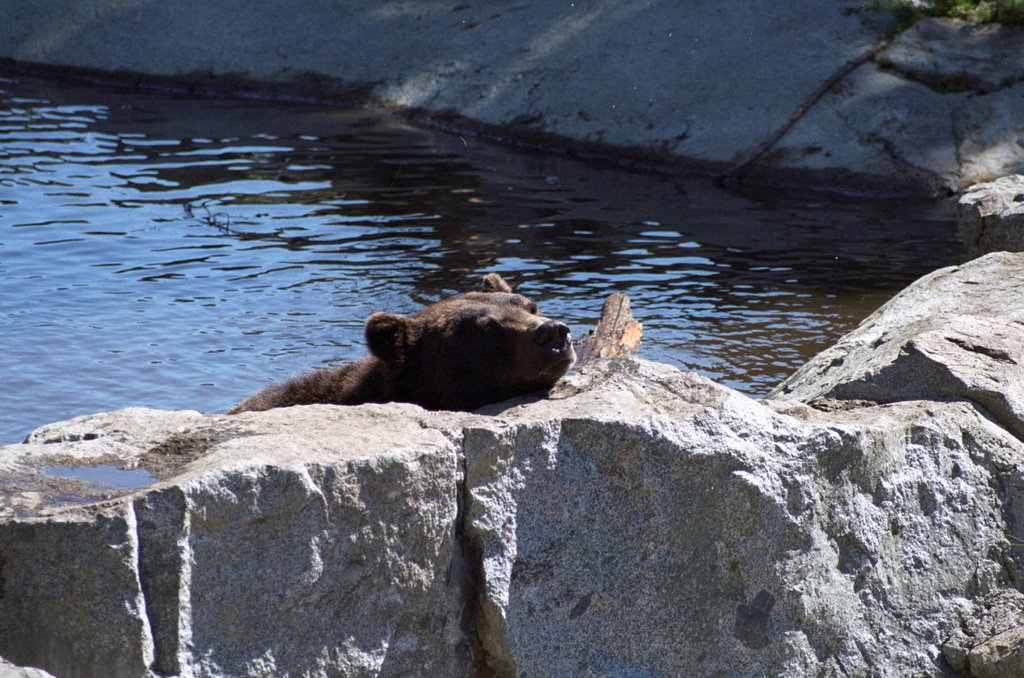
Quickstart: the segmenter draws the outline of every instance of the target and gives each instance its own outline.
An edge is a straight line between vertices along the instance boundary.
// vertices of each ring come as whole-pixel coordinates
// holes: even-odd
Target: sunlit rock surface
[[[756,401],[698,376],[636,358],[598,361],[562,382],[548,397],[496,404],[474,414],[428,412],[406,405],[296,407],[233,417],[135,409],[89,416],[42,428],[24,444],[1,447],[4,522],[0,523],[0,654],[14,664],[65,676],[371,675],[627,676],[646,675],[1013,675],[1022,657],[1024,476],[1016,295],[1024,256],[1001,253],[937,272],[914,284],[764,401]],[[118,488],[75,473],[75,467],[100,468]]]
[[[0,28],[0,58],[15,63],[172,79],[201,91],[236,91],[376,105],[402,110],[462,131],[478,130],[540,146],[556,144],[656,163],[753,175],[760,181],[807,181],[845,186],[944,193],[1024,169],[1024,125],[1018,114],[1024,91],[1023,31],[994,24],[973,25],[946,18],[924,20],[887,43],[896,18],[863,2],[724,0],[709,4],[600,2],[506,4],[388,0],[381,2],[271,0],[247,7],[188,2],[83,3],[72,0],[7,0]]]
[[[0,657],[0,678],[53,678],[52,674],[39,669],[20,667],[14,665]]]
[[[994,181],[976,185],[959,197],[958,209],[958,226],[959,234],[969,253],[977,255],[995,251],[1024,251],[1024,176],[1017,174],[1003,177]]]
[[[0,602],[0,654],[15,663],[46,668],[58,676],[140,676],[149,668],[163,675],[277,675],[285,671],[324,675],[400,675],[414,668],[431,675],[459,675],[466,650],[459,627],[462,602],[457,583],[449,584],[457,547],[455,540],[459,470],[456,439],[443,431],[422,426],[417,408],[397,406],[382,408],[311,407],[259,417],[201,417],[197,414],[132,410],[81,418],[34,434],[51,441],[4,448],[4,457],[19,464],[19,478],[30,468],[42,471],[87,448],[85,462],[101,458],[108,466],[131,465],[150,469],[160,480],[140,490],[107,490],[108,499],[77,507],[95,496],[63,489],[36,499],[34,511],[27,516],[24,502],[14,501],[19,516],[0,528],[3,592]],[[57,442],[87,432],[88,442]]]
[[[817,355],[773,391],[768,397],[809,402],[817,398],[887,402],[915,399],[930,400],[963,399],[977,403],[1015,434],[1024,438],[1024,307],[1020,302],[1024,281],[1024,253],[995,252],[965,264],[936,270],[903,290],[830,348]]]

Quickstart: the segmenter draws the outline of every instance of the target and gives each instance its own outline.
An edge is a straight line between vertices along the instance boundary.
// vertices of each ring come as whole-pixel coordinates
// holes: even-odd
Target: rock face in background
[[[900,35],[880,58],[886,66],[908,77],[941,89],[968,89],[984,93],[994,92],[1024,78],[1024,32],[996,23],[973,23],[961,20],[932,18],[922,20]]]
[[[408,405],[291,408],[236,416],[125,410],[43,427],[25,444],[2,448],[5,519],[0,528],[0,656],[59,676],[220,675],[611,675],[1015,675],[1022,656],[1024,554],[1013,536],[1024,533],[1024,460],[1015,312],[999,289],[1024,275],[1024,255],[1001,254],[930,275],[901,294],[823,359],[833,367],[798,374],[776,397],[760,403],[693,374],[634,358],[596,361],[565,381],[546,399],[498,404],[476,414],[429,413]],[[119,489],[54,476],[85,464],[138,475],[140,487]],[[839,359],[862,368],[835,379]],[[917,333],[899,334],[896,322],[903,314]],[[966,308],[979,319],[958,322]],[[857,356],[873,350],[878,364]]]
[[[1024,251],[1024,175],[1010,175],[991,182],[974,186],[960,197],[958,209],[958,228],[960,237],[966,246],[969,254],[973,256],[996,251]]]
[[[953,19],[925,19],[899,35],[866,63],[835,84],[777,145],[768,158],[779,165],[817,170],[846,167],[855,172],[885,175],[907,174],[910,184],[954,191],[1024,169],[1024,154],[1019,143],[1024,136],[1020,113],[1024,104],[1024,30],[995,24],[973,24]]]
[[[1024,33],[1017,29],[936,19],[918,23],[886,48],[883,38],[895,20],[887,13],[868,11],[862,2],[727,0],[701,5],[660,2],[529,3],[504,6],[445,0],[430,3],[272,0],[249,6],[181,1],[81,3],[73,0],[7,0],[0,28],[0,58],[14,62],[174,78],[214,89],[237,84],[305,97],[332,98],[417,111],[448,126],[483,129],[517,140],[545,144],[555,140],[594,151],[720,170],[739,167],[763,180],[779,179],[781,168],[812,174],[821,182],[945,192],[1024,169],[1022,107],[1024,103]]]

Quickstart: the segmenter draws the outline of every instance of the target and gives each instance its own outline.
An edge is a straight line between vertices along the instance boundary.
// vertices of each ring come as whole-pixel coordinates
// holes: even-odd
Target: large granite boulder
[[[891,402],[900,400],[962,398],[979,402],[1019,435],[1024,395],[1020,360],[1024,335],[1024,306],[1020,302],[1024,281],[1024,253],[996,252],[960,266],[947,267],[931,273],[898,294],[831,347],[817,355],[770,393],[769,398],[809,402],[818,398]]]
[[[82,418],[40,430],[25,444],[3,450],[9,479],[69,472],[74,459],[103,462],[110,475],[132,466],[156,480],[142,490],[110,490],[99,502],[89,489],[103,485],[74,479],[35,492],[36,510],[26,515],[24,501],[13,501],[19,515],[0,526],[3,593],[0,599],[0,654],[16,663],[44,668],[58,676],[140,676],[151,670],[162,675],[408,675],[411,666],[427,675],[459,675],[467,652],[460,636],[460,594],[448,584],[454,556],[459,474],[456,440],[439,430],[421,426],[417,407],[317,408],[273,411],[268,417],[233,417],[131,410]]]
[[[912,403],[823,413],[800,404],[762,404],[699,377],[641,361],[624,361],[589,370],[566,385],[567,397],[505,413],[501,419],[473,422],[466,430],[467,538],[482,560],[482,598],[477,627],[486,661],[502,675],[556,676],[571,675],[933,675],[952,671],[941,652],[984,591],[1001,590],[1020,570],[1007,564],[1010,552],[996,483],[1021,489],[1021,478],[999,471],[996,464],[1024,462],[1021,443],[967,403]]]
[[[46,426],[24,443],[0,449],[0,656],[62,676],[477,675],[518,676],[764,675],[799,676],[1016,675],[1022,656],[1024,557],[1024,471],[1016,310],[1002,288],[1024,277],[1024,255],[998,254],[929,276],[907,290],[766,401],[756,401],[701,377],[635,358],[598,361],[562,382],[548,398],[502,403],[473,414],[431,413],[406,405],[300,407],[234,416],[127,410]]]

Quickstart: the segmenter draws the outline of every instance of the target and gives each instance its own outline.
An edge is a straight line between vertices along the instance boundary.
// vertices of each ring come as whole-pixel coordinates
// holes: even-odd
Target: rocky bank
[[[945,193],[1023,169],[1024,32],[1016,28],[928,18],[889,41],[895,18],[859,0],[778,2],[729,0],[707,3],[592,1],[581,2],[469,3],[458,0],[357,2],[353,0],[270,0],[256,4],[121,0],[99,2],[7,0],[0,23],[0,58],[8,68],[49,68],[124,82],[141,77],[198,90],[240,92],[387,107],[466,132],[474,130],[522,143],[622,158],[638,163],[705,169],[733,178]]]
[[[410,405],[310,406],[233,416],[134,409],[88,416],[42,427],[23,444],[0,448],[0,654],[12,663],[64,676],[417,676],[670,676],[1016,676],[1024,659],[1024,459],[1019,302],[1024,255],[999,253],[928,276],[906,290],[762,402],[695,375],[636,358],[598,361],[562,382],[549,398],[503,403],[474,414],[430,413]],[[120,489],[89,480],[80,467],[97,467],[135,487]]]

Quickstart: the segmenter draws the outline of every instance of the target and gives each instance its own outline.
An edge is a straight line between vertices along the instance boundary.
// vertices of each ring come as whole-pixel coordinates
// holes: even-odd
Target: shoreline
[[[212,5],[110,2],[94,8],[63,0],[45,5],[17,0],[8,4],[8,20],[0,29],[0,65],[31,71],[202,93],[369,107],[462,134],[473,134],[514,145],[659,172],[696,172],[730,179],[739,168],[751,185],[818,187],[855,193],[950,196],[978,183],[1024,170],[1023,140],[1024,30],[995,24],[974,24],[954,19],[924,19],[889,41],[890,14],[808,0],[781,8],[775,4],[727,2],[703,8],[605,2],[478,7],[451,0],[426,4],[395,0],[371,6],[339,0],[325,3],[271,1],[253,12]]]
[[[700,176],[710,178],[718,185],[728,188],[775,188],[884,199],[911,197],[942,200],[956,197],[953,193],[936,194],[911,183],[893,188],[893,179],[839,169],[829,171],[755,166],[744,169],[742,176],[729,176],[738,165],[721,162],[688,159],[642,148],[592,142],[535,131],[526,126],[485,124],[451,111],[436,112],[425,109],[406,109],[375,98],[359,87],[347,88],[339,83],[327,83],[314,77],[308,78],[311,84],[266,82],[236,78],[204,75],[186,76],[156,76],[128,71],[108,71],[22,62],[0,58],[0,77],[27,77],[72,84],[210,99],[231,99],[361,110],[389,116],[456,136],[467,136],[515,149],[576,159],[659,176]]]

